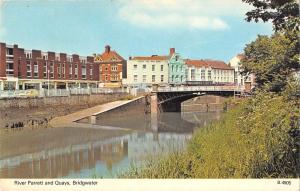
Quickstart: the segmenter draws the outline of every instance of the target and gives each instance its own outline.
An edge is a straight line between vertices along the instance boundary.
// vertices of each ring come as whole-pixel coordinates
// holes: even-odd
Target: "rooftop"
[[[210,67],[216,69],[222,69],[229,70],[233,70],[233,68],[225,63],[225,62],[217,60],[194,60],[186,59],[185,61],[187,65],[198,67],[203,67],[207,68]]]
[[[167,60],[171,57],[167,56],[163,56],[153,55],[151,56],[137,56],[132,58],[131,60],[161,60],[159,61],[163,60]]]

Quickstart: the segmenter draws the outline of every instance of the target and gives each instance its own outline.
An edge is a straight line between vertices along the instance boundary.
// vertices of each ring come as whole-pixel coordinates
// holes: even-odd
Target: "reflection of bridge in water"
[[[71,145],[67,147],[45,150],[38,152],[16,156],[0,160],[0,177],[3,178],[51,178],[64,177],[73,174],[79,173],[85,169],[91,169],[95,168],[97,164],[104,165],[107,170],[110,171],[114,165],[119,164],[123,159],[136,160],[142,160],[148,157],[149,153],[156,154],[166,150],[168,146],[183,147],[186,140],[192,136],[188,134],[170,134],[136,133],[132,134],[108,139],[107,140],[91,142],[84,144]],[[176,138],[177,143],[173,143]],[[88,175],[92,176],[92,172]]]

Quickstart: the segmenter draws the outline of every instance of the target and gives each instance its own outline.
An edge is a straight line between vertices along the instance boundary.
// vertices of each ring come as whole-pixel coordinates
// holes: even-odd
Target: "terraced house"
[[[127,79],[124,80],[124,84],[129,87],[137,87],[141,88],[150,87],[154,84],[164,85],[168,84],[169,69],[168,66],[170,55],[153,55],[151,56],[140,56],[130,57],[127,63]]]
[[[185,62],[187,66],[186,73],[186,75],[187,83],[201,85],[222,84],[234,83],[234,68],[233,68],[222,61],[212,60],[194,60],[186,59]]]
[[[99,64],[94,63],[94,56],[80,56],[76,54],[69,55],[65,53],[48,52],[44,52],[40,50],[25,50],[17,45],[8,45],[4,43],[0,43],[0,90],[5,90],[46,89],[60,89],[94,87],[98,87],[99,73]]]
[[[176,85],[185,83],[186,79],[185,71],[186,69],[185,61],[184,60],[179,53],[175,52],[175,48],[170,48],[170,53],[169,66],[168,64],[169,70],[169,78],[168,80],[169,84]]]
[[[100,86],[104,87],[108,87],[112,88],[117,87],[121,87],[122,85],[122,78],[125,78],[127,74],[127,70],[126,65],[127,64],[126,60],[115,51],[110,49],[112,48],[109,45],[105,46],[105,51],[101,54],[96,55],[94,59],[95,63],[99,64],[99,76]]]

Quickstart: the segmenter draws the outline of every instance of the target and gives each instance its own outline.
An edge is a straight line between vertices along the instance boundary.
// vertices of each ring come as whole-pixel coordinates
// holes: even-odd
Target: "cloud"
[[[4,1],[0,0],[0,35],[0,40],[2,40],[6,32],[6,30],[3,23],[3,14],[2,16],[3,12],[4,11],[1,11],[2,10],[4,5]]]
[[[223,30],[229,28],[229,25],[221,17],[230,16],[243,15],[249,8],[248,4],[241,3],[241,0],[192,0],[119,0],[120,4],[118,11],[120,18],[129,23],[136,26],[148,28],[180,28],[208,30]]]

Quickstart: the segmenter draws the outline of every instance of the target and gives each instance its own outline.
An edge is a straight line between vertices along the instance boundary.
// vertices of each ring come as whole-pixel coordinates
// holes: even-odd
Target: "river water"
[[[0,178],[94,178],[92,177],[114,178],[128,170],[133,165],[140,165],[150,157],[155,157],[176,150],[184,149],[187,142],[191,137],[196,128],[200,128],[203,126],[220,117],[220,113],[216,112],[204,113],[196,112],[174,113],[162,113],[159,117],[157,123],[157,129],[153,130],[150,116],[144,113],[142,107],[136,105],[135,107],[101,116],[97,121],[98,125],[112,126],[133,129],[130,131],[123,131],[80,128],[39,128],[32,130],[26,129],[11,133],[1,133],[0,142]]]

